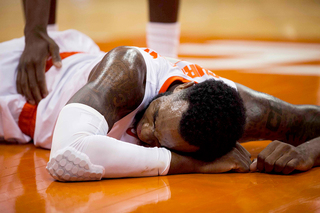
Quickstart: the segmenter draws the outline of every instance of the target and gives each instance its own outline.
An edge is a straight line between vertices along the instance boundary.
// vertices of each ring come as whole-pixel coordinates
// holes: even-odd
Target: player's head
[[[232,149],[236,142],[241,136],[244,130],[245,118],[245,111],[242,99],[236,90],[220,81],[210,80],[192,86],[192,83],[182,84],[175,89],[173,93],[168,93],[158,96],[152,101],[139,122],[137,126],[138,138],[151,146],[163,146],[175,151],[196,153],[198,157],[206,160],[210,160],[222,156]]]

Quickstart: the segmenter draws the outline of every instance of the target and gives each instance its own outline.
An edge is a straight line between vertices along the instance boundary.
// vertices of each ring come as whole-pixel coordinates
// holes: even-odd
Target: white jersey
[[[15,39],[7,42],[0,43],[0,138],[10,141],[17,141],[21,143],[28,143],[33,137],[34,145],[49,149],[51,148],[52,137],[55,124],[60,111],[67,102],[80,88],[86,84],[90,72],[95,65],[101,60],[105,53],[100,51],[99,47],[87,36],[75,30],[69,30],[61,32],[53,32],[49,33],[50,37],[55,40],[59,47],[62,59],[62,68],[58,69],[53,66],[50,58],[47,63],[47,67],[46,78],[49,95],[40,102],[37,107],[31,105],[27,103],[24,97],[17,93],[16,88],[16,70],[19,60],[24,48],[24,38]],[[117,122],[109,132],[108,136],[127,142],[139,144],[133,129],[133,121],[136,113],[146,107],[152,98],[159,93],[165,92],[173,81],[189,82],[190,81],[201,82],[211,78],[221,80],[230,86],[236,88],[235,84],[231,81],[217,76],[209,70],[204,69],[198,65],[183,61],[176,61],[174,63],[162,57],[152,50],[144,48],[138,48],[144,57],[147,69],[147,79],[144,99],[138,108]]]

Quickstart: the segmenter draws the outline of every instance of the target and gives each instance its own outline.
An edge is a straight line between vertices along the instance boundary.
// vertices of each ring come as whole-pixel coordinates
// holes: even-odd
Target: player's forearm
[[[170,174],[181,174],[194,173],[198,172],[197,169],[197,160],[187,156],[184,156],[171,152],[171,160],[170,167],[168,172],[168,176]]]
[[[242,137],[239,141],[243,142],[247,141],[263,139],[268,140],[279,140],[296,146],[307,141],[320,136],[320,107],[309,105],[293,105],[276,98],[270,95],[258,92],[238,84],[237,86],[240,94],[244,101],[247,115],[245,131]]]
[[[248,172],[251,162],[250,157],[250,153],[245,150],[239,143],[236,143],[236,146],[229,152],[225,155],[212,161],[204,161],[193,158],[189,156],[184,156],[171,152],[171,159],[170,168],[167,174],[178,174],[193,173],[197,173],[214,174],[227,172],[231,171],[236,172]]]
[[[50,6],[51,2],[50,0],[23,0],[24,5],[25,9],[25,13],[26,23],[24,32],[27,40],[30,36],[36,35],[35,34],[40,31],[45,32],[46,32],[46,29],[48,22],[50,10]]]

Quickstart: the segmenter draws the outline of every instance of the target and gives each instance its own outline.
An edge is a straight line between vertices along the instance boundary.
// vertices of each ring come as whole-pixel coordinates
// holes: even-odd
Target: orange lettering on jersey
[[[200,66],[196,64],[195,65],[195,66],[200,76],[203,76],[204,74],[204,70],[203,72],[204,69]]]
[[[188,65],[183,67],[182,71],[187,75],[192,78],[201,77],[206,74],[210,76],[212,76],[216,78],[220,78],[220,77],[211,71],[203,68],[200,66],[196,64],[190,64]]]
[[[153,59],[157,59],[158,57],[158,53],[155,52],[150,50],[151,49],[146,48],[148,49],[144,49],[144,51],[150,54],[153,58]]]
[[[216,74],[209,70],[204,69],[204,70],[208,76],[209,75],[212,76],[216,78],[220,78],[220,76],[216,75]]]
[[[186,66],[182,69],[185,74],[192,78],[200,77],[204,75],[204,73],[201,68],[200,66],[192,64]]]

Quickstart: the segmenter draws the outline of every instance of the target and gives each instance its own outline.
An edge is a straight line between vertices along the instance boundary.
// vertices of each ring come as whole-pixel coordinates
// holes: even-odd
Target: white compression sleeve
[[[96,110],[84,104],[73,103],[64,107],[60,113],[54,132],[52,147],[50,158],[47,168],[49,172],[54,178],[64,181],[72,180],[77,181],[102,179],[100,177],[109,178],[148,176],[166,175],[169,169],[171,158],[171,152],[164,148],[148,148],[128,143],[106,136],[108,129],[108,125],[104,117]]]

